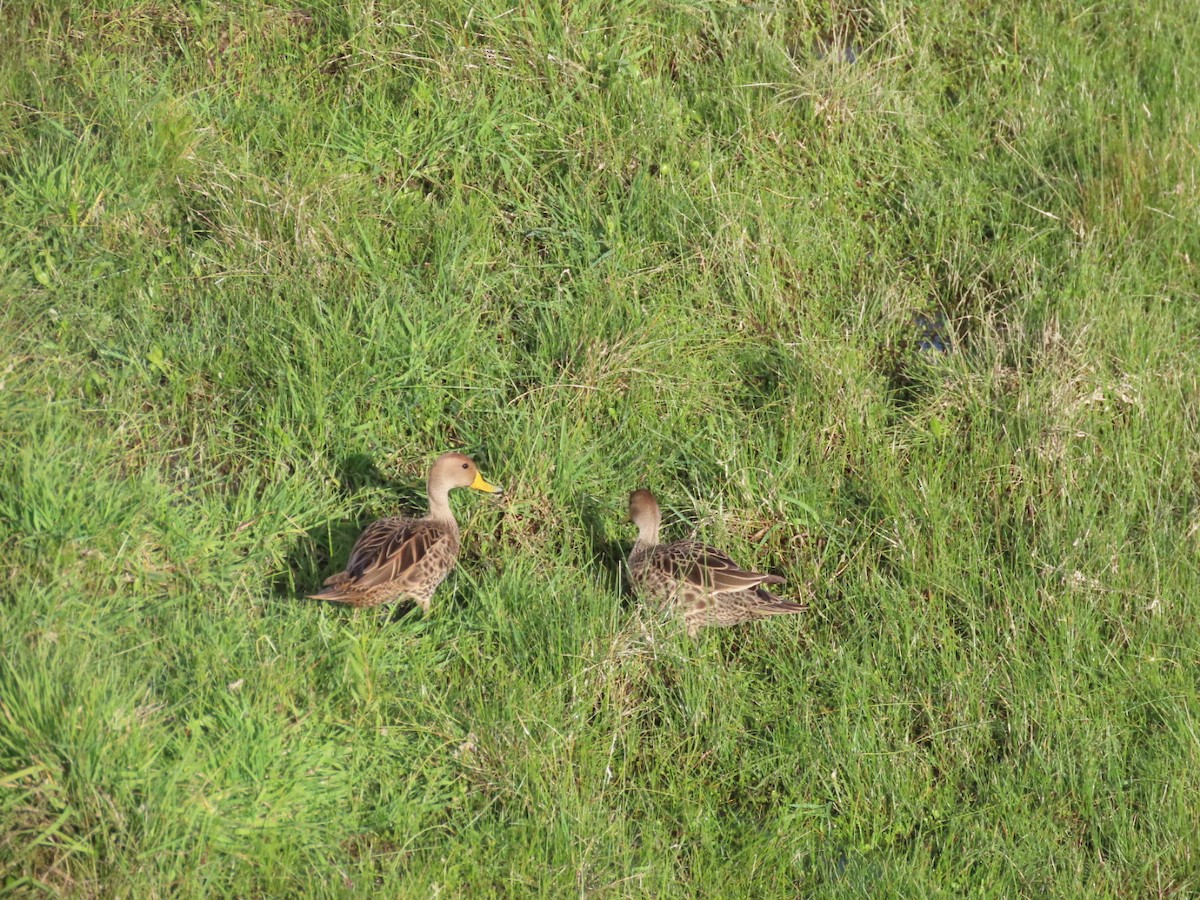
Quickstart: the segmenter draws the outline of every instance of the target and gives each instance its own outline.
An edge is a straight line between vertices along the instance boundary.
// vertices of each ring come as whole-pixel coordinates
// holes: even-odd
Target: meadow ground
[[[377,893],[386,896],[1180,895],[1200,891],[1200,488],[1200,103],[1200,25],[1186,2],[802,3],[682,2],[181,4],[3,2],[0,21],[0,886],[11,892],[162,896]],[[690,640],[625,595],[618,563],[633,535],[620,521],[628,491],[644,484],[660,493],[670,537],[698,534],[787,579],[811,613]],[[506,497],[456,494],[465,555],[426,617],[402,609],[389,618],[297,599],[340,565],[364,520],[419,507],[427,463],[451,447],[472,452]]]

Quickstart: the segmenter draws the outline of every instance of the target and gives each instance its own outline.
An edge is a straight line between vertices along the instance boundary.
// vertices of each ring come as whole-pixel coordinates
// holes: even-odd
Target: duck
[[[783,577],[744,570],[727,553],[703,543],[688,541],[659,544],[661,510],[651,490],[638,489],[629,496],[629,519],[638,529],[638,537],[628,558],[630,577],[635,591],[665,607],[670,605],[681,614],[690,637],[695,638],[701,628],[709,626],[725,627],[760,618],[805,612],[806,605],[776,596],[763,586],[785,583]]]
[[[457,451],[440,455],[430,469],[427,482],[428,513],[420,518],[389,517],[374,521],[364,529],[354,545],[344,570],[326,578],[322,590],[307,596],[312,599],[341,603],[360,608],[375,607],[405,598],[413,601],[427,614],[436,588],[454,568],[460,548],[459,529],[449,503],[450,490],[465,488],[491,494],[502,494],[501,488],[486,481],[471,458]]]

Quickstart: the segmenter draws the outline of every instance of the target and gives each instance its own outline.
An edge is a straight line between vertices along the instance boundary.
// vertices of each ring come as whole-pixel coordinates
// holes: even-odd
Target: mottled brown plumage
[[[354,545],[345,569],[326,580],[322,591],[309,597],[361,607],[373,607],[405,597],[414,601],[427,613],[433,592],[454,567],[459,550],[459,530],[448,502],[449,490],[466,487],[490,493],[499,493],[501,489],[485,481],[469,457],[459,453],[447,453],[438,458],[431,469],[427,484],[428,514],[420,519],[394,517],[377,520],[364,530]]]
[[[628,561],[632,582],[638,592],[664,606],[672,606],[682,615],[689,634],[694,637],[700,628],[708,626],[730,626],[756,618],[803,612],[804,605],[775,596],[761,585],[784,583],[782,577],[743,570],[723,551],[701,543],[682,541],[664,545],[657,543],[662,514],[652,492],[642,489],[630,494],[629,518],[640,530]]]

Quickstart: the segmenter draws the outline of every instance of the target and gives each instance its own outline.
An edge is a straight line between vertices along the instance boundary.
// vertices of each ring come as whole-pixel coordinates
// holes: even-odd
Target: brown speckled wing
[[[355,589],[364,590],[387,584],[394,584],[399,588],[405,588],[408,574],[425,575],[430,567],[426,563],[444,564],[444,545],[452,541],[450,530],[427,520],[412,520],[392,518],[375,521],[365,530],[356,543],[346,567]]]
[[[752,572],[741,568],[725,553],[713,547],[696,542],[682,541],[666,546],[666,556],[676,574],[686,582],[698,588],[715,593],[723,593],[750,589],[762,584],[783,583],[784,579],[776,576]]]

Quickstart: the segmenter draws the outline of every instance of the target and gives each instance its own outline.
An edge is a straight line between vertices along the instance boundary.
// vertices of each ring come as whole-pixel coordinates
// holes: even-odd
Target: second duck
[[[661,512],[655,497],[648,489],[633,491],[629,499],[629,518],[638,528],[639,534],[628,560],[632,583],[636,591],[665,606],[673,606],[681,613],[690,636],[695,637],[700,628],[708,626],[730,626],[758,618],[804,612],[807,606],[775,596],[762,585],[784,583],[783,577],[743,570],[726,553],[705,544],[689,541],[659,544]]]

